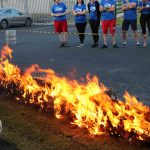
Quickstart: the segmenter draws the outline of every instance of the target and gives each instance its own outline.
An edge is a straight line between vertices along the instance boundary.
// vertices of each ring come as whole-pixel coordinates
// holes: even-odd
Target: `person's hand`
[[[78,14],[78,12],[73,13],[75,14],[76,17]]]
[[[81,15],[81,12],[77,12],[77,15]]]
[[[58,17],[62,15],[59,13],[54,15],[56,17]]]
[[[56,14],[56,17],[59,17],[60,15],[61,14]]]
[[[73,11],[73,15],[76,16],[77,14],[77,12],[75,11]]]
[[[78,12],[74,12],[75,17],[77,14],[78,16]]]

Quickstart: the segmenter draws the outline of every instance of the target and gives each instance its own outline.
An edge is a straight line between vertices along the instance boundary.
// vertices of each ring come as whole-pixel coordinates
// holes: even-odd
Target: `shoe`
[[[103,48],[107,48],[107,45],[103,44],[100,48],[105,49]]]
[[[69,46],[67,42],[65,42],[64,45],[64,47],[71,47],[70,44]]]
[[[61,43],[60,47],[65,47],[65,44],[63,43]]]
[[[139,48],[141,48],[143,46],[139,43],[137,43],[136,47]]]
[[[119,48],[116,43],[113,45],[113,48]]]
[[[84,48],[86,46],[83,44],[81,44],[76,47],[80,48]]]
[[[95,43],[94,44],[90,46],[93,48],[99,47],[98,46],[98,45],[99,44]]]
[[[123,43],[122,46],[122,48],[126,48],[127,47],[127,43]]]

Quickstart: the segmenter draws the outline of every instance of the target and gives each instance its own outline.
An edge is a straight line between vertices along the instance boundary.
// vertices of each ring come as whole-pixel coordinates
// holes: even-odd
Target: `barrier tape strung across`
[[[58,34],[56,32],[52,31],[41,31],[27,30],[16,30],[16,32],[27,33],[32,33],[45,34]],[[68,34],[75,35],[83,34],[88,35],[103,35],[103,34],[89,33],[91,32],[84,33],[70,32],[68,32]],[[133,34],[127,34],[125,35],[131,37],[140,36],[138,37],[143,36],[147,37],[150,36],[150,35],[136,34],[137,35]],[[114,35],[118,35],[122,36],[124,34],[116,34]],[[3,32],[5,31],[0,31]],[[108,35],[110,35],[109,33]]]

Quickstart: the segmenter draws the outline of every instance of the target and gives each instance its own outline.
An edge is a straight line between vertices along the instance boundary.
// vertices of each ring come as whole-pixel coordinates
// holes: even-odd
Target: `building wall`
[[[36,13],[49,13],[50,11],[50,9],[52,5],[55,2],[52,0],[0,0],[1,4],[0,2],[0,6],[1,8],[3,4],[3,7],[10,8],[14,8],[19,10],[23,12]],[[75,5],[76,0],[62,0],[63,3],[64,1],[67,5],[69,10],[72,10],[74,3]],[[27,6],[26,8],[26,4],[27,2]]]

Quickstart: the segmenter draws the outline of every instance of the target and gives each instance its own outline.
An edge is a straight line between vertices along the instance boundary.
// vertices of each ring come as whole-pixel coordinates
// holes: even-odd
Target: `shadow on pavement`
[[[18,149],[13,145],[9,143],[8,142],[1,139],[0,140],[0,150],[20,150]]]

